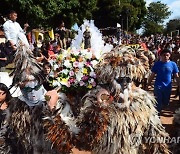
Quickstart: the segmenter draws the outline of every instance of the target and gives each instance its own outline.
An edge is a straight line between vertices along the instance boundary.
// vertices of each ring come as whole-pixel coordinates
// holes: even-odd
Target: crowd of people
[[[130,145],[121,145],[121,135],[125,138],[132,133],[127,128],[132,127],[135,133],[142,133],[141,136],[145,134],[152,135],[148,132],[154,133],[157,136],[168,137],[159,119],[163,105],[168,107],[172,88],[172,79],[174,79],[179,87],[180,82],[179,78],[180,58],[180,40],[179,36],[174,37],[159,35],[153,35],[149,37],[145,37],[133,34],[126,34],[118,29],[118,33],[113,36],[104,36],[104,43],[113,45],[115,48],[100,61],[96,70],[99,77],[98,80],[100,84],[96,88],[91,90],[83,97],[76,101],[81,102],[79,108],[79,113],[74,114],[70,107],[74,98],[65,95],[50,84],[49,79],[53,71],[52,61],[58,58],[58,55],[61,54],[70,47],[70,43],[65,36],[65,26],[63,21],[55,31],[55,39],[45,42],[39,47],[36,43],[31,46],[32,51],[28,48],[30,43],[27,39],[25,34],[28,23],[23,30],[16,21],[17,15],[16,11],[11,11],[8,19],[3,26],[7,42],[0,45],[0,71],[5,71],[6,65],[13,62],[15,64],[13,72],[13,81],[12,86],[19,86],[23,95],[13,99],[7,86],[0,82],[0,122],[1,126],[0,133],[0,152],[9,153],[69,153],[74,146],[80,149],[92,151],[95,153],[120,153],[124,150],[129,150],[129,153],[138,152],[144,152],[143,147],[127,147]],[[139,58],[143,66],[146,65],[151,72],[148,77],[147,86],[142,90],[132,85],[133,79],[138,79],[142,72],[137,70],[141,70],[140,65],[134,62]],[[147,150],[159,153],[168,153],[168,149],[166,144],[156,144],[148,146],[144,143]],[[85,44],[84,49],[90,50],[90,39],[91,35],[87,28],[83,35]],[[155,77],[154,94],[158,106],[154,105],[154,98],[147,93],[149,85]],[[132,48],[131,54],[123,51],[128,48],[120,48],[124,46]],[[153,54],[155,59],[148,57],[149,51]],[[118,146],[113,145],[110,141],[114,139]],[[83,146],[79,144],[84,141],[88,141]],[[140,132],[134,127],[138,127],[142,132]],[[134,120],[141,121],[142,123],[134,122]],[[148,72],[147,70],[143,68],[143,72]],[[123,128],[123,122],[127,125]],[[17,42],[19,38],[22,42]],[[134,51],[138,56],[134,56]],[[116,132],[118,129],[123,131]],[[143,103],[146,100],[147,105]],[[176,90],[180,93],[180,89]],[[105,138],[109,139],[107,142]]]
[[[165,36],[157,34],[158,35],[152,35],[149,37],[143,37],[139,35],[132,34],[128,34],[123,31],[118,27],[116,35],[110,36],[103,36],[104,42],[110,44],[114,46],[125,45],[131,46],[137,45],[133,48],[137,51],[139,47],[145,50],[149,50],[155,55],[156,61],[161,61],[161,51],[164,51],[164,48],[168,50],[170,55],[167,61],[171,60],[177,64],[175,75],[178,81],[178,69],[180,66],[180,40],[179,36],[174,37],[170,37],[169,35]],[[17,17],[17,13],[15,11],[11,11],[9,15],[9,19],[3,24],[4,31],[7,41],[6,43],[0,43],[0,67],[1,71],[5,71],[5,66],[13,61],[16,50],[17,43],[19,38],[23,39],[25,44],[31,44],[24,36],[26,30],[29,25],[27,24],[24,25],[24,29],[22,29],[18,22],[16,22]],[[55,39],[53,40],[46,41],[42,43],[41,47],[38,47],[36,43],[34,43],[32,48],[34,57],[36,57],[38,63],[45,64],[42,66],[46,67],[49,61],[50,63],[52,59],[55,59],[58,54],[70,47],[70,41],[69,44],[65,35],[66,31],[64,22],[62,21],[56,29],[55,32]],[[87,35],[84,33],[88,33],[88,39],[86,39],[90,41],[90,32],[86,30],[83,34],[85,39]],[[153,61],[148,57],[150,69],[153,65]],[[155,74],[150,77],[148,85],[150,85],[152,79],[154,78]],[[89,42],[86,48],[90,48],[90,43]],[[169,75],[169,81],[172,79]],[[169,92],[168,99],[170,94],[171,88]],[[154,66],[152,70],[154,72]],[[155,72],[159,71],[159,67],[157,71]],[[162,78],[160,76],[160,81]],[[86,45],[87,41],[85,41]]]

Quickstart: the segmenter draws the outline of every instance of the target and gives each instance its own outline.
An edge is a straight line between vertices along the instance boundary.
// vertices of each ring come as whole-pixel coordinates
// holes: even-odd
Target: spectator
[[[8,106],[8,104],[11,98],[11,95],[8,88],[5,84],[1,83],[0,84],[0,124],[1,124],[5,116],[5,114],[4,109],[5,111]]]
[[[65,35],[66,33],[66,31],[65,26],[63,21],[62,21],[59,26],[56,30],[56,32],[55,32],[58,36],[58,41],[60,42],[58,42],[61,48],[66,49],[67,48]]]
[[[52,67],[50,63],[48,62],[47,62],[43,64],[43,73],[45,77],[44,83],[43,84],[44,88],[48,91],[53,89],[53,88],[48,81],[49,80],[49,76],[51,72]]]
[[[41,63],[42,61],[43,63],[44,57],[41,51],[38,47],[35,47],[33,51],[33,54],[37,61],[37,62]]]
[[[49,42],[48,47],[48,61],[56,58],[56,56],[54,52],[54,48],[53,47],[52,42]]]
[[[17,47],[16,46],[18,42],[18,38],[19,39],[25,44],[29,45],[28,41],[25,35],[24,34],[26,30],[29,25],[27,24],[24,25],[24,31],[21,27],[18,22],[16,22],[17,17],[17,13],[15,11],[11,11],[9,15],[9,20],[8,20],[3,24],[3,28],[5,33],[5,38],[6,36],[7,41],[9,41],[11,46],[13,50],[16,50]]]
[[[7,43],[3,44],[3,49],[6,54],[8,57],[8,59],[7,64],[12,63],[14,59],[15,53],[12,49],[10,43],[11,42],[5,42]]]
[[[49,57],[48,53],[48,49],[49,43],[45,42],[43,42],[41,48],[42,53],[44,57],[46,60],[47,62]]]
[[[162,107],[162,106],[166,106],[169,105],[170,95],[171,95],[172,83],[172,76],[173,74],[176,78],[178,82],[179,80],[179,76],[178,73],[179,71],[177,66],[175,62],[171,61],[170,62],[170,57],[171,53],[170,50],[166,49],[165,49],[161,51],[160,56],[160,61],[155,62],[154,66],[152,68],[152,73],[149,78],[148,83],[148,85],[149,87],[152,81],[155,76],[156,75],[157,75],[155,81],[154,90],[154,94],[156,98],[157,102],[157,109],[159,112],[160,114]]]
[[[5,66],[7,65],[8,57],[5,51],[5,49],[3,43],[1,43],[0,48],[0,70],[1,72],[5,71]]]

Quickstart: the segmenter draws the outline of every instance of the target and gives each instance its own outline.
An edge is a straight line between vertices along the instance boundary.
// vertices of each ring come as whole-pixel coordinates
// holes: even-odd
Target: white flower
[[[68,75],[69,71],[68,69],[64,69],[60,72],[63,73],[66,75]]]
[[[80,52],[76,49],[74,48],[72,48],[72,52],[75,56],[79,55]]]
[[[94,69],[95,65],[99,62],[96,60],[92,60],[91,63],[93,66]]]
[[[95,82],[93,78],[91,78],[89,82],[90,83],[91,83]]]
[[[91,71],[89,75],[94,78],[96,78],[96,75],[94,71]]]
[[[69,60],[65,60],[64,62],[64,66],[68,68],[72,68],[72,65]]]
[[[87,50],[81,50],[81,54],[87,59],[91,59],[92,57],[92,52],[90,52],[86,49]]]
[[[83,68],[84,66],[84,62],[79,62],[78,67],[79,68]]]
[[[80,81],[83,76],[83,73],[80,71],[78,71],[77,75],[76,73],[76,78],[78,82]]]
[[[56,64],[54,65],[53,66],[53,70],[55,70],[60,67]]]
[[[86,52],[85,57],[87,59],[91,59],[92,57],[92,52]]]
[[[82,55],[86,55],[87,49],[82,50],[80,51]]]
[[[53,80],[53,84],[52,82],[53,87],[61,87],[60,81],[59,83],[57,80]]]
[[[63,53],[63,58],[68,57],[70,54],[71,53],[67,50],[63,50],[62,55]]]

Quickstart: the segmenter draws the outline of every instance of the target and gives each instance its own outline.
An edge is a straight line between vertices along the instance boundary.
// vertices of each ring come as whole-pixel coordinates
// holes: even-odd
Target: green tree
[[[134,23],[131,29],[134,30],[140,29],[142,26],[142,24],[144,20],[147,13],[147,10],[145,4],[147,3],[143,0],[132,0],[131,3],[134,7],[135,8],[135,12],[137,13],[133,14]]]
[[[96,7],[96,1],[98,0],[90,0],[92,1],[84,0],[27,0],[4,0],[2,1],[1,2],[0,9],[0,13],[5,14],[3,13],[7,13],[7,8],[17,11],[18,15],[18,19],[20,23],[29,22],[32,28],[35,27],[53,27],[57,26],[60,20],[64,20],[66,24],[67,27],[71,27],[75,22],[82,23],[82,20],[88,18],[86,19],[91,19],[92,15],[91,13]]]
[[[145,23],[145,31],[144,35],[148,35],[148,36],[152,34],[159,34],[163,33],[164,29],[163,25],[159,24],[156,23],[152,21],[147,21],[149,22]]]
[[[165,20],[166,18],[167,20],[170,15],[171,15],[171,11],[169,11],[169,9],[167,5],[168,4],[164,4],[159,1],[158,2],[154,2],[150,3],[148,7],[148,11],[147,16],[144,23],[144,33],[145,35],[149,35],[159,33],[163,33],[164,28],[163,27],[163,23]]]
[[[147,12],[145,5],[145,1],[143,0],[133,0],[135,1],[130,1],[130,3],[124,3],[122,4],[122,8],[121,12],[124,26],[124,29],[127,30],[134,31],[140,28],[143,22],[145,16]]]
[[[116,23],[120,23],[125,30],[127,29],[133,31],[139,29],[146,14],[145,0],[90,0],[92,1],[86,0],[27,0],[2,0],[0,6],[0,13],[4,14],[8,13],[7,8],[15,10],[19,14],[18,21],[22,23],[28,22],[32,28],[37,27],[56,27],[61,20],[63,20],[68,28],[69,28],[76,22],[81,25],[84,19],[91,19],[95,20],[95,23],[99,28],[111,26],[115,27]]]
[[[117,22],[121,24],[123,29],[125,30],[127,29],[131,31],[133,31],[140,28],[142,24],[142,22],[147,11],[146,12],[145,1],[143,0],[130,0],[132,1],[124,0],[98,0],[96,12],[95,10],[94,14],[95,24],[99,27],[107,27],[111,26],[115,27]]]
[[[95,24],[99,27],[103,28],[104,27],[115,26],[117,22],[118,19],[120,19],[121,8],[118,2],[118,0],[98,0],[97,5],[97,9],[94,11],[93,18],[95,20]]]
[[[174,19],[169,21],[166,25],[166,33],[170,33],[169,34],[173,31],[180,30],[180,18],[178,19]]]

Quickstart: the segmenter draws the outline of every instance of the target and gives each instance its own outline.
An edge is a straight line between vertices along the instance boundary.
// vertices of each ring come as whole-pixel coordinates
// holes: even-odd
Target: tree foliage
[[[32,28],[37,27],[56,27],[61,20],[65,21],[66,27],[70,28],[74,23],[82,24],[84,19],[91,19],[95,20],[95,23],[99,28],[111,26],[115,27],[116,23],[120,23],[125,31],[128,27],[128,30],[133,31],[139,29],[146,14],[145,0],[2,0],[0,6],[0,13],[4,15],[8,13],[8,10],[13,10],[17,11],[18,15],[18,22],[23,23],[28,22]]]
[[[84,18],[85,19],[91,19],[92,17],[92,13],[91,13],[96,7],[96,1],[98,0],[90,0],[92,1],[86,0],[3,0],[2,4],[0,8],[0,13],[3,14],[8,13],[7,8],[17,11],[18,15],[18,19],[20,23],[27,22],[34,27],[54,27],[58,25],[61,20],[65,21],[67,27],[70,27],[73,23],[77,22],[78,23],[82,23]]]
[[[167,23],[166,28],[167,33],[169,33],[169,34],[173,31],[180,30],[180,17],[179,19],[175,19],[171,20]]]
[[[148,8],[147,19],[150,21],[152,21],[158,24],[159,24],[163,23],[165,19],[166,19],[171,15],[171,11],[169,11],[169,6],[168,8],[167,4],[164,4],[159,1],[157,2],[153,2],[149,4]]]
[[[104,27],[115,26],[116,22],[117,21],[114,19],[119,19],[120,11],[120,6],[118,5],[118,1],[116,0],[98,0],[97,5],[97,10],[94,12],[93,17],[95,21],[95,24],[99,27]]]
[[[164,28],[163,27],[163,23],[165,20],[166,19],[171,15],[171,11],[169,11],[169,9],[167,5],[162,3],[159,0],[158,2],[154,2],[150,3],[148,7],[148,11],[147,16],[144,22],[144,33],[145,35],[149,35],[159,33],[163,33]]]
[[[94,15],[95,23],[100,27],[116,26],[116,23],[120,23],[123,29],[126,30],[127,28],[132,31],[139,29],[145,16],[147,11],[146,12],[145,1],[143,0],[130,0],[132,1],[124,0],[98,0],[97,7],[98,8],[94,13]]]
[[[152,34],[159,34],[163,33],[164,28],[163,25],[159,24],[156,23],[152,21],[149,21],[145,23],[145,28],[144,26],[145,30],[144,35],[148,35],[148,36]]]
[[[131,31],[134,31],[140,28],[144,19],[145,16],[147,12],[145,5],[145,1],[143,0],[133,0],[135,1],[131,1],[128,5],[128,3],[124,3],[124,5],[122,7],[122,13],[125,18],[126,16],[126,19],[122,20],[127,22],[124,22],[124,24],[127,28],[128,25],[128,29]],[[128,17],[128,24],[127,21],[127,15]]]

